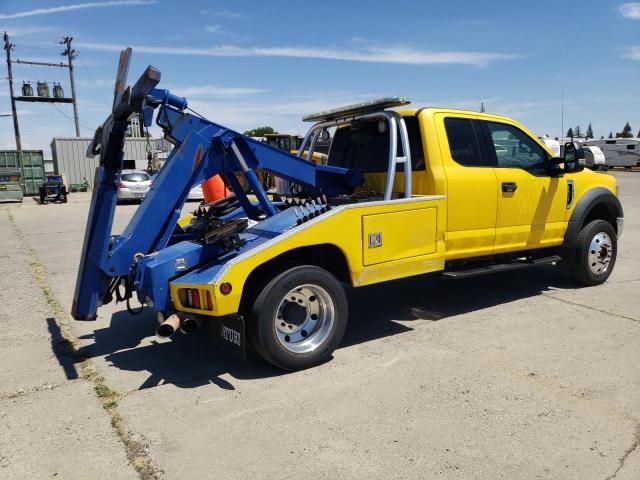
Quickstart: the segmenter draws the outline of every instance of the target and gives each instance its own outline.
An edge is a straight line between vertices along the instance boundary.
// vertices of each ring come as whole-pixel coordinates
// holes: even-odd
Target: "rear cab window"
[[[122,181],[133,182],[142,182],[149,181],[150,177],[146,174],[141,172],[137,172],[135,173],[126,173],[121,175],[121,179]]]
[[[387,173],[389,164],[389,133],[387,129],[380,131],[378,126],[379,122],[366,122],[355,128],[346,127],[337,129],[334,135],[328,157],[327,165],[357,169],[365,173]],[[418,118],[414,116],[403,117],[407,130],[413,171],[425,170],[425,162]],[[397,155],[403,154],[398,130],[398,140]],[[398,173],[404,171],[404,166],[400,163],[397,168]]]

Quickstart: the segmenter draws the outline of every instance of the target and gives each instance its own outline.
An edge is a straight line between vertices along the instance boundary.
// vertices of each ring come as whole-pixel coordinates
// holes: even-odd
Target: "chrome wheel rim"
[[[590,243],[588,257],[588,263],[591,273],[595,275],[600,275],[604,273],[608,270],[612,257],[613,250],[611,237],[606,232],[600,232],[595,235]]]
[[[326,341],[332,331],[335,320],[335,308],[332,298],[324,288],[313,284],[305,284],[296,287],[288,292],[280,301],[274,319],[274,326],[277,338],[282,347],[293,353],[308,353],[314,351]]]

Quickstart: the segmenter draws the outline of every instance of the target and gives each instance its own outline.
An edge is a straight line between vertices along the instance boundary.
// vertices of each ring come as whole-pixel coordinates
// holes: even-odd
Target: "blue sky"
[[[513,116],[538,134],[560,135],[561,118],[561,92],[564,88],[565,127],[592,123],[596,136],[619,130],[629,120],[636,135],[640,127],[640,4],[604,0],[516,2],[510,1],[346,1],[188,1],[150,0],[100,1],[64,0],[52,1],[0,0],[0,30],[11,33],[15,59],[60,61],[59,37],[70,34],[80,55],[75,64],[82,135],[88,135],[109,113],[119,48],[133,46],[132,82],[149,63],[162,70],[164,87],[189,98],[190,105],[213,120],[238,130],[269,124],[279,130],[304,133],[303,114],[390,94],[409,96],[415,105],[435,105],[478,110],[483,101],[488,111]],[[73,136],[71,105],[18,103],[23,148],[47,148],[53,136]],[[14,76],[19,89],[22,79],[58,81],[70,92],[67,70],[38,67],[14,66]],[[12,121],[9,117],[0,118],[0,148],[14,148]],[[5,68],[0,79],[0,113],[10,112]]]

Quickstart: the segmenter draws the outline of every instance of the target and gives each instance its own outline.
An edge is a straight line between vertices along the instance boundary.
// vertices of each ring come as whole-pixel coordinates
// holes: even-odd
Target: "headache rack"
[[[329,128],[346,126],[363,122],[371,122],[376,121],[385,122],[390,136],[387,175],[385,185],[384,200],[391,200],[397,164],[404,164],[404,198],[410,198],[412,194],[411,176],[412,168],[408,134],[404,119],[395,111],[386,109],[401,106],[408,105],[411,101],[406,97],[385,97],[380,99],[359,103],[320,112],[303,117],[303,121],[316,122],[306,134],[298,151],[298,156],[306,155],[306,157],[311,159],[319,137]],[[402,155],[398,156],[398,136],[401,144]]]

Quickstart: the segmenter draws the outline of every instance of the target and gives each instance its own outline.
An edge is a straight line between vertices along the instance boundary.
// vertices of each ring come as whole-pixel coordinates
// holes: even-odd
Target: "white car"
[[[122,170],[118,187],[117,197],[118,201],[135,200],[142,200],[150,188],[152,182],[148,173],[140,170]]]
[[[203,190],[202,189],[202,185],[200,184],[191,189],[188,195],[187,200],[191,200],[200,201],[204,200]]]

